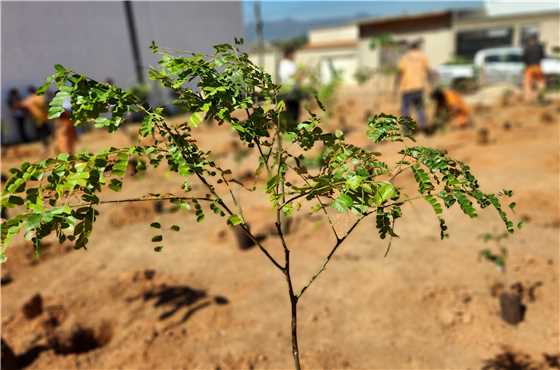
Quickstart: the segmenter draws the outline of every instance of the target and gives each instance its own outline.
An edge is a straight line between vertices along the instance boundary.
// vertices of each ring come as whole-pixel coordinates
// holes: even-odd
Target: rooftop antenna
[[[254,3],[254,9],[255,21],[256,31],[258,59],[258,63],[261,68],[264,69],[264,46],[263,29],[263,25],[261,13],[261,0],[255,0]]]

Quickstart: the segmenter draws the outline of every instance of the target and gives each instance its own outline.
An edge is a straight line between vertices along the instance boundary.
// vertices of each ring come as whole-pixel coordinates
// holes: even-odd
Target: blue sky
[[[407,13],[414,13],[455,8],[470,8],[483,6],[481,1],[403,1],[396,0],[390,1],[298,1],[294,0],[278,1],[273,1],[263,0],[261,5],[262,11],[262,16],[264,21],[280,20],[289,18],[304,21],[316,19],[353,16],[360,13],[366,13],[372,16],[380,16]],[[254,20],[253,1],[247,0],[243,0],[243,12],[245,24]]]

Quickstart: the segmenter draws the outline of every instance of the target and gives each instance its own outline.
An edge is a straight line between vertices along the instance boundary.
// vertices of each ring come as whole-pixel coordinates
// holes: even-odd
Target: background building
[[[312,29],[308,34],[308,43],[296,53],[296,62],[308,66],[320,68],[325,64],[332,66],[341,73],[343,81],[347,84],[357,83],[354,76],[359,69],[380,70],[389,70],[393,68],[411,40],[423,39],[423,48],[431,65],[434,67],[460,58],[464,60],[472,59],[475,53],[482,49],[496,47],[522,46],[529,34],[537,34],[550,54],[560,49],[560,5],[549,2],[533,9],[515,1],[511,9],[502,2],[498,6],[491,0],[479,9],[444,11],[366,19],[342,25]],[[387,38],[390,42],[372,47],[372,40]],[[268,61],[266,68],[272,70],[275,63]]]

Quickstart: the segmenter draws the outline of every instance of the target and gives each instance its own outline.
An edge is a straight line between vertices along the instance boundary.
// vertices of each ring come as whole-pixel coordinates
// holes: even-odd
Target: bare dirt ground
[[[416,202],[406,207],[389,255],[384,259],[386,242],[378,239],[374,218],[363,222],[300,303],[300,346],[305,369],[559,369],[559,241],[560,104],[557,100],[546,106],[527,105],[508,97],[486,105],[474,104],[476,127],[460,131],[449,130],[431,137],[419,136],[418,143],[448,150],[449,154],[470,164],[485,190],[498,191],[505,187],[514,189],[518,218],[527,221],[522,231],[505,240],[510,252],[507,275],[477,257],[480,250],[489,246],[479,237],[484,232],[502,233],[500,221],[495,213],[480,211],[480,218],[472,221],[453,211],[448,216],[451,238],[440,242],[437,221],[428,205]],[[8,261],[1,269],[13,279],[2,286],[2,337],[14,352],[20,367],[31,369],[289,369],[292,365],[289,347],[289,306],[284,279],[255,248],[242,251],[224,220],[210,214],[198,225],[191,214],[170,212],[166,203],[161,214],[149,202],[125,206],[103,205],[88,250],[73,250],[71,246],[47,245],[39,261],[33,258],[32,247],[19,238],[8,253]],[[299,214],[288,240],[293,247],[295,285],[300,287],[316,269],[333,241],[326,220]],[[351,142],[365,146],[365,111],[396,113],[397,103],[364,90],[342,91],[329,126],[346,129]],[[240,163],[233,161],[241,150],[231,145],[233,134],[226,128],[200,127],[201,143],[209,146],[223,162],[241,176],[251,165],[251,155]],[[160,170],[127,179],[122,193],[107,193],[112,199],[175,190],[182,181]],[[500,318],[497,290],[520,282],[524,288],[525,320],[512,326]],[[257,179],[257,193],[240,192],[245,213],[256,231],[267,232],[268,203],[260,197],[264,183]],[[95,130],[81,137],[79,148],[91,150],[127,145],[129,139],[123,132],[112,136]],[[3,171],[24,160],[38,159],[41,149],[37,144],[3,151]],[[165,234],[165,247],[161,253],[153,252],[149,223],[158,220],[164,225],[179,224],[182,232]],[[265,242],[275,255],[281,256],[279,240],[269,233]],[[341,228],[349,224],[349,218],[338,216]],[[413,183],[410,175],[402,178],[403,187]],[[379,146],[376,150],[389,153],[390,146]]]

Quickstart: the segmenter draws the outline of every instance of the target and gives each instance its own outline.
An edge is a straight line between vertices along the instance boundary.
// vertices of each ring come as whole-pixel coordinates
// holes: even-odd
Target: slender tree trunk
[[[292,349],[292,353],[294,361],[294,366],[296,370],[301,370],[299,355],[298,339],[297,334],[297,298],[290,293],[291,313],[291,333]]]
[[[290,271],[290,252],[286,247],[285,252],[286,264],[284,272],[288,286],[288,291],[290,300],[291,310],[291,333],[292,353],[294,361],[294,366],[295,370],[301,370],[300,360],[299,355],[298,339],[297,334],[297,308],[298,298],[295,294],[293,288]]]

